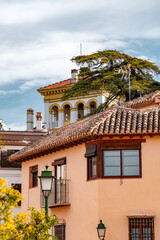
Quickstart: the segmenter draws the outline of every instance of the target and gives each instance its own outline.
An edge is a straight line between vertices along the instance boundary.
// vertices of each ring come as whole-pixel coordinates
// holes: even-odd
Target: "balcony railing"
[[[57,179],[59,180],[54,180],[53,184],[52,191],[49,197],[49,207],[62,206],[70,205],[69,200],[69,181],[71,180],[65,179]],[[45,200],[42,193],[41,194],[41,207],[44,207],[45,205]]]
[[[58,121],[55,121],[51,123],[51,128],[58,128]]]
[[[65,126],[70,124],[70,119],[66,120],[64,120],[63,123],[64,127]]]

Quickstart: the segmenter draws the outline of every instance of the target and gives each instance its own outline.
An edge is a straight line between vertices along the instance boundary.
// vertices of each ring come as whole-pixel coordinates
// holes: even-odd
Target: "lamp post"
[[[43,171],[42,172],[40,177],[39,175],[41,188],[44,198],[45,198],[45,213],[46,217],[48,216],[49,200],[49,196],[52,190],[52,188],[53,180],[54,176],[52,176],[52,171],[49,171],[48,169],[48,165],[44,166],[47,168]]]
[[[103,225],[102,220],[100,220],[100,222],[97,227],[97,230],[98,236],[100,240],[104,240],[105,238],[106,228],[104,224]]]

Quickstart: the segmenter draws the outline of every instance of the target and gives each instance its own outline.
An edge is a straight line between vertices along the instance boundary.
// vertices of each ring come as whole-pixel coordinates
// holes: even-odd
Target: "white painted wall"
[[[16,169],[0,168],[0,178],[2,178],[6,180],[7,180],[7,185],[8,187],[12,185],[10,184],[21,184],[21,169]],[[13,213],[14,211],[14,215],[15,215],[19,212],[21,211],[21,207],[19,205],[18,208],[14,208]]]
[[[5,150],[20,150],[24,148],[24,146],[3,146],[1,147],[2,151]]]

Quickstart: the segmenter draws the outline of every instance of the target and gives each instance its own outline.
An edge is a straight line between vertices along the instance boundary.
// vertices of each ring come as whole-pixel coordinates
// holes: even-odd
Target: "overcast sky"
[[[32,107],[36,113],[38,111],[43,111],[43,98],[36,90],[41,87],[69,78],[71,69],[76,67],[70,60],[72,57],[80,54],[80,43],[82,43],[82,53],[87,54],[106,49],[115,49],[135,57],[139,57],[150,60],[160,66],[160,2],[157,0],[101,0],[97,1],[91,0],[42,0],[0,0],[0,118],[13,130],[26,130],[26,109]]]

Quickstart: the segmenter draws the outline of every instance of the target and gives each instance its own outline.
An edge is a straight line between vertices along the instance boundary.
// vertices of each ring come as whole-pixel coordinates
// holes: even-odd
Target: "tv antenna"
[[[82,43],[80,43],[80,55],[82,55]]]

